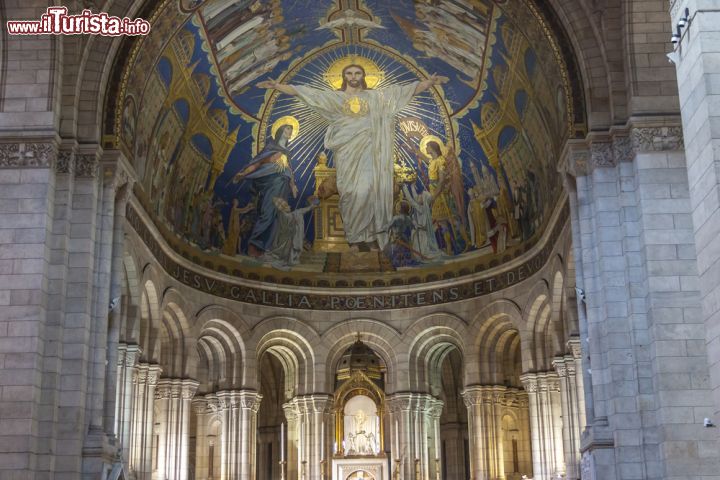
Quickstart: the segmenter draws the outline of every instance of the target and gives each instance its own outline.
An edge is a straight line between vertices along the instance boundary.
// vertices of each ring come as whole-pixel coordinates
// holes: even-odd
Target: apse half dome
[[[556,166],[564,140],[582,130],[580,103],[573,91],[573,75],[552,18],[542,4],[525,1],[336,1],[165,1],[152,15],[153,27],[150,36],[135,39],[126,62],[112,130],[115,145],[123,150],[139,174],[136,192],[141,204],[136,214],[155,228],[169,248],[200,267],[243,279],[313,287],[380,287],[438,281],[482,273],[534,252],[560,218],[564,199]]]

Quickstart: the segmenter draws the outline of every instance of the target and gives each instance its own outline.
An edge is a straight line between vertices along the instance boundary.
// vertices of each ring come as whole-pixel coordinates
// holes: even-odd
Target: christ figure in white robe
[[[329,123],[324,140],[325,147],[333,151],[340,210],[346,238],[353,251],[376,251],[382,249],[388,241],[387,230],[393,216],[393,153],[395,126],[395,116],[418,94],[433,86],[445,83],[449,79],[434,74],[424,81],[374,90],[368,89],[365,80],[365,72],[362,66],[351,64],[342,70],[343,86],[337,91],[317,89],[305,86],[295,86],[274,81],[265,81],[258,84],[259,88],[272,88],[289,95],[295,96],[325,119]]]

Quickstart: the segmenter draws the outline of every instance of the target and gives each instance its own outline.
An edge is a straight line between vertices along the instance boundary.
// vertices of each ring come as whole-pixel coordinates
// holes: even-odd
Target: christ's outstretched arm
[[[288,84],[284,84],[274,80],[268,80],[257,83],[257,87],[267,89],[275,89],[285,94],[293,96],[299,95],[297,91],[293,86]]]
[[[440,85],[448,82],[449,81],[448,77],[438,75],[434,73],[427,79],[422,81],[417,84],[415,89],[413,95],[417,95],[427,90],[431,87],[436,85]]]

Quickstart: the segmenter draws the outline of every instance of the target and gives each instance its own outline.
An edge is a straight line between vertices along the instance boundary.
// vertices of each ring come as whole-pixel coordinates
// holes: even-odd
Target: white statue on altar
[[[374,455],[378,453],[380,448],[379,441],[380,437],[379,420],[377,413],[377,408],[373,400],[366,396],[358,395],[346,403],[345,410],[345,419],[344,423],[345,431],[345,455]]]

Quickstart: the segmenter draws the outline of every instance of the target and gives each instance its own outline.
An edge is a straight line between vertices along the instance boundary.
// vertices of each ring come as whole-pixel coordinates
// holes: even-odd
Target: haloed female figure
[[[256,210],[257,218],[250,235],[248,246],[248,256],[259,257],[272,248],[277,232],[277,225],[278,211],[273,199],[278,198],[285,200],[289,199],[291,192],[294,198],[297,194],[297,189],[295,185],[290,161],[291,155],[287,147],[293,131],[292,125],[285,125],[278,129],[274,138],[269,138],[264,148],[232,181],[236,183],[243,179],[252,179],[253,191],[256,196]]]

